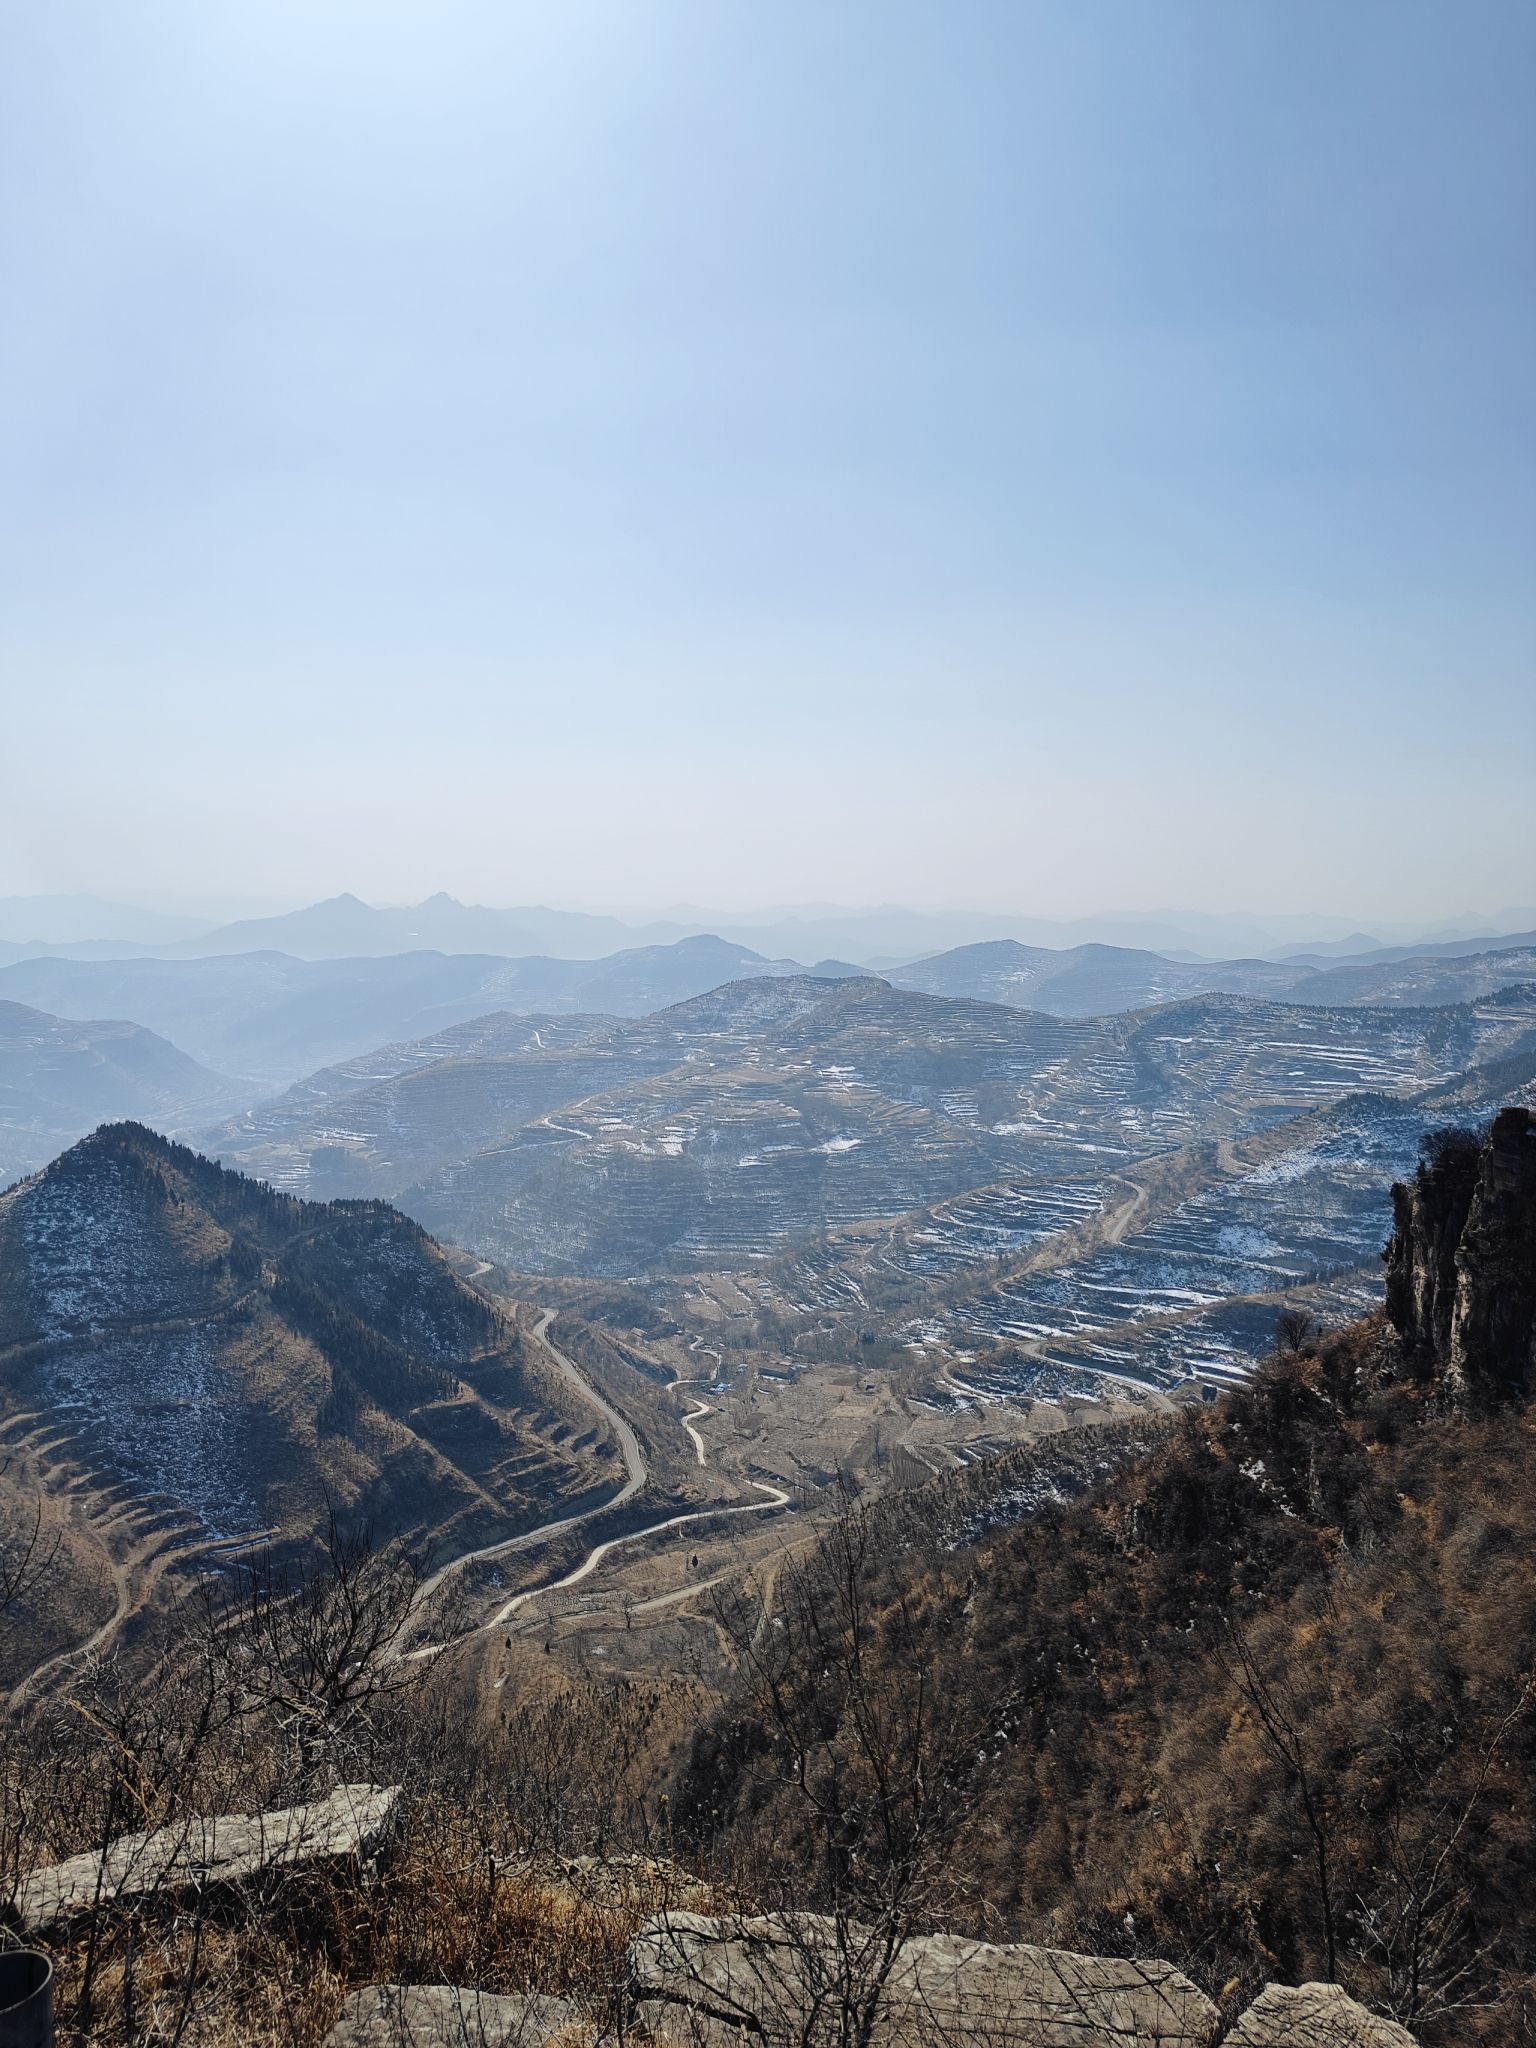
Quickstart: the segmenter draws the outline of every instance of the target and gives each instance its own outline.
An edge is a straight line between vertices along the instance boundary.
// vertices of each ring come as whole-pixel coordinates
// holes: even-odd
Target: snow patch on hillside
[[[218,1362],[214,1334],[206,1329],[110,1339],[96,1344],[72,1346],[45,1357],[36,1373],[49,1405],[78,1426],[99,1454],[144,1492],[168,1494],[188,1509],[216,1536],[242,1534],[259,1526],[260,1521],[240,1452],[241,1417],[228,1377]]]
[[[185,1313],[184,1269],[159,1231],[146,1223],[144,1183],[118,1160],[102,1160],[88,1176],[48,1176],[32,1191],[22,1209],[23,1233],[41,1335],[54,1337],[89,1333],[126,1320],[162,1319]]]

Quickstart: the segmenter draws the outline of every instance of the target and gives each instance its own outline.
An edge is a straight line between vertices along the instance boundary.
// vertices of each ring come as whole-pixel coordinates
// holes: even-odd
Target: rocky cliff
[[[1486,1134],[1456,1128],[1430,1134],[1414,1181],[1393,1187],[1394,1231],[1388,1250],[1387,1308],[1390,1319],[1413,1357],[1445,1378],[1465,1399],[1529,1395],[1536,1383],[1536,1114],[1521,1106],[1501,1110]]]

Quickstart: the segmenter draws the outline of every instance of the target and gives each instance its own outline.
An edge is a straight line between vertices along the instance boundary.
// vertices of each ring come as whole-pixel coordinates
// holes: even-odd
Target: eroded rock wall
[[[1388,1250],[1387,1311],[1410,1353],[1431,1364],[1464,1399],[1528,1397],[1536,1386],[1536,1112],[1516,1106],[1502,1109],[1484,1138],[1467,1131],[1434,1134],[1414,1180],[1393,1189],[1395,1228]]]

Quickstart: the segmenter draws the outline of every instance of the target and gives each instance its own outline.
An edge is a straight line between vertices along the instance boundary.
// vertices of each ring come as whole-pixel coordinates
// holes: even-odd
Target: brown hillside
[[[108,1125],[0,1199],[0,1449],[9,1450],[17,1489],[75,1501],[73,1548],[92,1535],[116,1563],[172,1525],[179,1549],[262,1540],[305,1547],[329,1517],[422,1538],[441,1557],[508,1534],[615,1477],[613,1447],[592,1438],[591,1412],[575,1408],[515,1323],[458,1278],[429,1236],[383,1203],[304,1204],[216,1166],[136,1125]]]
[[[1505,1113],[1492,1141],[1436,1145],[1421,1178],[1419,1210],[1439,1216],[1440,1174],[1466,1175],[1448,1263],[1462,1350],[1437,1357],[1378,1317],[1273,1358],[1250,1387],[1196,1410],[1084,1497],[1053,1499],[1049,1473],[964,1474],[850,1517],[806,1569],[781,1573],[776,1636],[743,1615],[741,1692],[698,1740],[681,1792],[694,1854],[714,1853],[800,1901],[889,1895],[917,1869],[913,1839],[941,1827],[946,1784],[964,1823],[942,1842],[943,1907],[981,1932],[1100,1952],[1172,1957],[1230,2007],[1262,1980],[1333,1977],[1434,2044],[1531,2040],[1536,1878],[1536,1423],[1522,1382],[1465,1352],[1479,1329],[1498,1332],[1501,1359],[1529,1355],[1531,1334],[1478,1299],[1479,1277],[1513,1303],[1531,1238],[1507,1163],[1517,1115],[1520,1146],[1536,1151],[1524,1111]],[[1414,1263],[1400,1230],[1392,1270]],[[837,1840],[817,1813],[837,1811]]]

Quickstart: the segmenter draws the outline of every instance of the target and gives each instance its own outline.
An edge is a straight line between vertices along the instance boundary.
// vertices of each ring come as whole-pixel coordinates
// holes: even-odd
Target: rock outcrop
[[[764,2044],[837,2042],[848,2007],[875,2015],[870,2039],[881,2048],[927,2048],[934,2042],[973,2040],[1004,2048],[1206,2048],[1217,2032],[1217,2009],[1197,1987],[1168,1963],[1084,1956],[1024,1945],[996,1946],[945,1934],[910,1938],[889,1959],[877,1931],[810,1914],[717,1918],[670,1912],[647,1922],[630,1945],[630,1965],[639,2021],[663,2038],[704,2048],[727,2048],[745,2035]]]
[[[252,1884],[276,1875],[364,1866],[386,1846],[392,1833],[400,1789],[346,1784],[321,1801],[260,1814],[189,1818],[175,1825],[115,1839],[104,1852],[88,1852],[30,1873],[19,1882],[10,1917],[25,1935],[42,1935],[99,1906],[178,1897],[188,1892]]]
[[[1335,1984],[1311,1983],[1296,1987],[1269,1985],[1225,2038],[1223,2048],[1416,2048],[1412,2036],[1397,2023],[1373,2014]]]
[[[1495,1396],[1527,1396],[1536,1390],[1536,1115],[1523,1107],[1501,1110],[1490,1132],[1457,1255],[1457,1286],[1450,1331],[1448,1369],[1454,1383]]]
[[[1456,1258],[1476,1184],[1482,1146],[1472,1131],[1444,1130],[1424,1139],[1423,1157],[1412,1181],[1392,1186],[1394,1228],[1387,1252],[1387,1311],[1390,1319],[1408,1349],[1426,1359],[1443,1363],[1448,1356],[1456,1292]]]
[[[321,2048],[542,2048],[542,2044],[577,2037],[579,2010],[567,1999],[537,1994],[495,1995],[458,1987],[384,1984],[367,1987],[349,1996],[340,2019],[327,2035]]]
[[[1395,1228],[1388,1252],[1387,1314],[1411,1353],[1432,1364],[1464,1399],[1528,1397],[1536,1387],[1536,1114],[1522,1106],[1502,1109],[1484,1139],[1464,1130],[1433,1134],[1414,1180],[1393,1188]]]
[[[1167,1962],[1090,1956],[1023,1945],[996,1946],[946,1934],[908,1938],[891,1955],[877,1930],[808,1913],[714,1917],[670,1911],[651,1918],[629,1944],[630,2002],[623,2030],[665,2048],[824,2048],[854,2036],[883,2048],[1197,2048],[1305,2048],[1417,2048],[1412,2036],[1399,2024],[1371,2013],[1335,1984],[1269,1985],[1224,2037],[1217,2009],[1197,1987]],[[579,2048],[596,2036],[571,1999],[537,1993],[496,1994],[454,1986],[377,1984],[352,1993],[321,2048]]]

